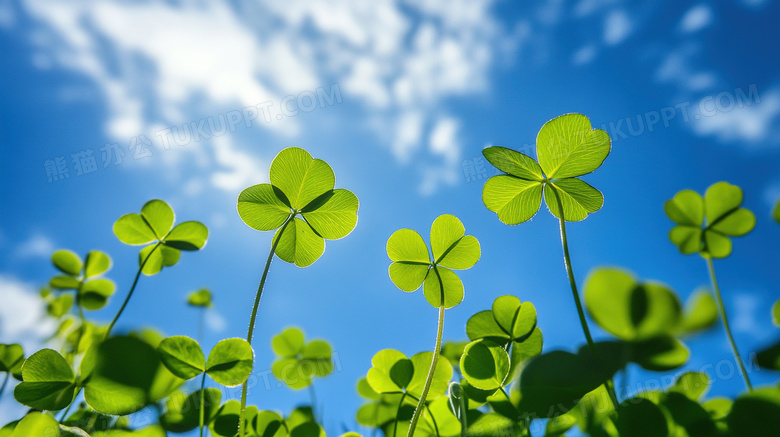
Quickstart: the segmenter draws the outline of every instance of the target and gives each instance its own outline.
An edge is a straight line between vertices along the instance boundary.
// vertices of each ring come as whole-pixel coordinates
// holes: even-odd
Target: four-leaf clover
[[[389,268],[389,275],[394,284],[403,291],[414,292],[424,284],[424,294],[431,306],[450,308],[455,306],[463,300],[464,294],[462,281],[451,269],[469,269],[479,260],[481,254],[479,242],[474,236],[465,235],[465,228],[459,219],[452,215],[447,214],[439,216],[433,223],[430,232],[431,252],[420,234],[410,229],[401,229],[393,233],[387,243],[387,254],[393,262]]]
[[[285,261],[302,268],[313,264],[324,252],[326,239],[333,240],[345,237],[353,230],[357,222],[358,198],[347,189],[335,189],[335,175],[330,166],[323,160],[315,159],[305,150],[293,147],[282,150],[271,163],[269,175],[270,183],[254,185],[242,191],[238,198],[237,210],[243,221],[251,228],[262,231],[277,230],[273,240],[276,256]]]
[[[163,267],[173,266],[178,262],[182,250],[193,251],[202,249],[205,245],[208,238],[208,229],[202,223],[195,221],[185,221],[173,227],[175,217],[174,212],[168,204],[161,200],[151,200],[142,207],[140,214],[134,213],[125,214],[116,221],[113,227],[113,231],[120,241],[129,245],[148,245],[139,252],[139,264],[144,275],[153,275],[160,272]]]
[[[551,213],[568,221],[580,221],[603,206],[603,196],[597,189],[576,177],[590,173],[599,168],[610,152],[611,142],[607,133],[600,129],[592,129],[589,119],[582,114],[566,114],[553,119],[544,124],[538,134],[536,143],[538,162],[526,155],[504,147],[490,147],[483,150],[483,154],[488,161],[506,174],[491,177],[483,187],[483,202],[488,209],[496,213],[502,222],[513,225],[528,221],[538,212],[543,194],[547,206]],[[560,212],[562,205],[563,217]]]
[[[721,258],[727,257],[731,252],[732,244],[728,237],[736,237],[746,235],[754,228],[756,221],[754,214],[749,210],[741,207],[743,196],[742,190],[737,186],[724,182],[718,182],[709,187],[705,193],[704,197],[691,190],[680,191],[670,200],[665,203],[664,208],[667,216],[677,224],[669,233],[669,238],[683,254],[700,253],[704,257]]]

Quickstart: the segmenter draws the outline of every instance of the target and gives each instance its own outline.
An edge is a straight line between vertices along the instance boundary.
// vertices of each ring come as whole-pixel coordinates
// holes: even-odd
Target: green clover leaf
[[[603,195],[595,188],[578,178],[599,168],[610,152],[611,142],[607,133],[600,129],[593,129],[588,118],[581,114],[566,114],[553,119],[544,124],[538,134],[536,143],[538,162],[526,155],[504,147],[490,147],[483,150],[483,154],[487,160],[505,174],[491,177],[483,188],[483,202],[488,209],[496,214],[503,223],[514,225],[530,220],[538,211],[543,197],[548,208],[554,216],[570,221],[580,221],[603,206]]]
[[[272,372],[276,378],[284,382],[288,387],[297,390],[307,387],[312,383],[314,377],[324,377],[333,372],[332,351],[330,344],[323,340],[314,340],[306,342],[303,332],[297,328],[292,327],[287,329],[272,338],[272,347],[275,353],[279,358],[272,364]]]
[[[146,245],[139,253],[139,266],[142,266],[142,272],[148,276],[159,273],[163,268],[175,265],[179,260],[181,251],[194,251],[202,249],[206,244],[208,237],[208,229],[202,223],[195,221],[188,221],[180,223],[174,227],[175,214],[171,207],[164,201],[156,199],[144,204],[140,213],[133,213],[125,214],[116,221],[113,227],[114,233],[121,242],[130,245]]]
[[[683,254],[698,253],[705,257],[726,258],[732,252],[732,244],[729,237],[737,237],[745,235],[753,229],[756,221],[755,216],[750,210],[741,207],[743,196],[741,188],[726,182],[719,182],[710,186],[703,197],[690,189],[681,191],[663,205],[668,217],[677,224],[669,233],[669,238]]]
[[[484,339],[500,345],[510,354],[509,381],[514,376],[521,363],[530,358],[540,354],[542,349],[543,339],[541,330],[537,325],[537,317],[536,310],[533,304],[529,302],[522,303],[516,296],[507,295],[496,298],[492,306],[492,310],[487,310],[476,313],[467,321],[466,332],[470,340],[475,341]]]
[[[601,385],[625,365],[624,353],[624,345],[618,342],[596,342],[593,350],[586,345],[575,354],[564,351],[551,351],[530,359],[520,373],[519,386],[521,397],[518,410],[541,415],[553,411],[562,413],[574,406],[578,400]]]
[[[136,412],[165,398],[185,382],[170,372],[162,363],[154,347],[144,339],[129,336],[109,338],[88,351],[81,363],[81,376],[89,375],[85,382],[84,396],[88,405],[99,412],[112,415],[125,415]]]
[[[72,369],[64,357],[52,349],[42,349],[29,357],[22,366],[22,375],[23,381],[14,389],[14,396],[18,402],[33,408],[44,410],[59,410],[66,407],[72,402],[76,386],[76,380]]]
[[[376,353],[372,359],[372,366],[367,375],[367,381],[369,385],[377,394],[397,394],[406,393],[416,399],[420,397],[425,384],[428,371],[431,365],[433,352],[422,352],[408,358],[401,352],[391,349],[386,349]],[[440,396],[445,395],[453,373],[452,365],[446,360],[438,360],[426,401],[434,400]]]
[[[585,305],[591,317],[602,329],[623,340],[636,341],[674,334],[682,321],[682,311],[680,303],[674,292],[663,284],[652,282],[638,282],[632,273],[617,269],[601,268],[591,273],[587,279],[584,289]]]
[[[115,290],[115,284],[110,280],[96,277],[100,276],[111,268],[111,258],[105,253],[95,250],[89,252],[84,262],[74,253],[68,250],[56,250],[52,256],[52,264],[64,274],[55,276],[49,281],[49,286],[56,290],[76,290],[76,302],[83,308],[89,310],[97,310],[104,307]],[[51,299],[46,294],[47,304],[47,310],[50,315],[57,318],[67,313],[75,300],[69,295],[64,295]]]
[[[313,158],[308,152],[300,148],[291,147],[283,150],[272,161],[269,172],[270,184],[259,184],[247,188],[240,193],[237,204],[237,210],[242,220],[251,228],[262,231],[277,230],[274,236],[275,252],[280,259],[300,267],[310,266],[324,253],[325,239],[334,240],[347,236],[357,225],[358,198],[351,192],[344,189],[334,189],[335,177],[332,169],[325,161]]]
[[[252,369],[254,356],[253,350],[247,341],[239,338],[224,339],[217,343],[211,351],[207,361],[197,341],[189,337],[183,336],[172,336],[161,341],[157,348],[158,355],[163,365],[178,378],[188,380],[205,373],[220,384],[229,387],[241,384],[248,379]]]
[[[212,296],[210,290],[203,288],[196,291],[190,293],[187,298],[187,304],[191,306],[205,308],[212,308]]]
[[[387,243],[387,253],[392,262],[389,268],[389,275],[393,283],[403,291],[412,292],[423,286],[425,297],[432,306],[450,308],[460,303],[464,298],[463,283],[451,269],[461,270],[470,268],[477,262],[481,255],[479,242],[475,237],[465,234],[465,228],[458,218],[452,215],[447,214],[439,216],[433,223],[430,231],[431,246],[430,253],[423,239],[417,232],[409,229],[400,229],[391,235]]]
[[[474,387],[483,390],[495,390],[503,386],[510,371],[510,357],[506,350],[500,345],[489,340],[481,339],[473,342],[467,345],[460,360],[460,368],[463,373],[463,377]]]
[[[0,372],[4,372],[9,373],[16,378],[21,380],[22,366],[25,360],[24,357],[24,352],[22,346],[18,344],[0,344]]]
[[[184,433],[192,430],[198,428],[199,424],[200,402],[201,391],[198,390],[187,395],[181,392],[174,393],[166,399],[164,412],[160,417],[160,425],[166,430],[172,433]],[[206,388],[203,394],[204,400],[204,423],[208,424],[213,420],[220,405],[221,398],[222,394],[220,390],[215,388]]]

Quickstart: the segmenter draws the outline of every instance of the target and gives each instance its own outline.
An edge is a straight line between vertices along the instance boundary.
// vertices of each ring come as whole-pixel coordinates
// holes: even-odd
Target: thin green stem
[[[312,415],[315,419],[316,420],[317,419],[316,412],[317,399],[313,383],[313,381],[309,386],[310,397],[311,399],[310,403]]]
[[[0,385],[0,398],[2,398],[2,395],[6,387],[9,380],[10,374],[10,369],[9,369],[4,378],[2,385]]]
[[[206,375],[205,371],[202,375],[200,394],[199,417],[200,437],[203,437],[204,420],[205,412],[204,414],[205,408],[204,409],[205,397],[205,383]]]
[[[717,281],[712,260],[710,257],[704,257],[707,263],[712,284],[718,303],[720,313],[728,339],[730,343],[733,353],[738,364],[748,389],[752,392],[753,388],[747,372],[739,353],[734,339],[731,332],[728,321],[725,308]]]
[[[285,229],[295,216],[295,214],[291,214],[282,226],[277,237],[273,243],[266,262],[257,291],[250,319],[247,337],[247,341],[251,345],[255,323],[259,305],[272,260],[279,242]],[[242,392],[239,419],[239,426],[238,431],[240,437],[244,437],[245,425],[245,413],[248,387],[246,381],[242,387]]]
[[[154,251],[159,247],[161,243],[157,242],[153,248],[141,263],[136,274],[133,282],[129,292],[118,312],[108,327],[105,334],[104,339],[108,338],[112,329],[125,309],[129,301],[132,296],[142,272],[143,268],[151,256]]]
[[[411,421],[407,437],[413,437],[416,426],[422,412],[428,392],[432,383],[438,360],[440,353],[443,331],[445,307],[443,305],[443,295],[442,298],[442,305],[439,309],[437,334],[435,347],[433,353],[432,363],[421,395]]]
[[[75,401],[78,397],[80,393],[82,387],[78,387],[77,391],[76,391],[72,401],[67,407],[64,411],[59,420],[59,423],[64,423],[62,422],[66,419],[67,415]]]
[[[440,437],[440,434],[436,420],[433,414],[428,405],[424,406],[428,412],[429,415],[433,424],[436,437]]]
[[[465,437],[467,430],[468,426],[467,417],[467,410],[465,394],[461,388],[461,394],[459,398],[460,409],[459,413],[459,418],[461,422],[461,437]]]
[[[596,356],[596,348],[589,329],[575,280],[569,252],[565,221],[562,203],[558,194],[557,189],[553,188],[558,206],[559,213],[560,233],[564,257],[564,261],[565,267],[576,306],[582,329],[586,338],[589,347],[592,353]],[[617,409],[619,405],[614,389],[614,384],[611,378],[604,385],[608,392],[614,408]]]
[[[400,412],[403,405],[403,401],[407,395],[404,391],[400,400],[395,417],[395,420],[393,430],[393,437],[397,437],[397,430]]]

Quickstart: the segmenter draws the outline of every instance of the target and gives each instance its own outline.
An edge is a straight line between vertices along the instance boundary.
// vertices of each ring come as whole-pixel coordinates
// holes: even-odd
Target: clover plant
[[[543,197],[549,211],[560,220],[560,233],[564,256],[564,263],[583,331],[589,346],[593,349],[593,342],[581,303],[570,259],[566,229],[566,221],[580,221],[603,206],[603,195],[598,190],[579,178],[598,169],[610,153],[611,143],[609,135],[602,129],[593,129],[588,118],[581,114],[565,114],[546,122],[539,131],[536,141],[536,152],[538,161],[526,155],[507,148],[494,146],[483,149],[483,154],[487,160],[504,174],[492,177],[485,183],[482,196],[485,206],[505,224],[514,225],[530,220],[538,211]],[[617,407],[617,398],[612,400]],[[609,381],[609,392],[613,384]]]
[[[240,193],[237,203],[238,214],[247,226],[260,231],[276,230],[258,287],[249,323],[247,341],[251,343],[258,309],[264,286],[274,254],[284,261],[303,268],[312,264],[324,253],[326,239],[335,240],[347,236],[357,224],[358,198],[347,189],[335,189],[335,175],[330,166],[323,160],[315,159],[306,151],[300,148],[292,147],[281,150],[271,163],[269,174],[270,183],[259,184],[247,188]],[[246,406],[247,386],[242,387],[241,412],[239,422],[239,436],[244,437],[244,422],[243,417]]]
[[[727,337],[747,387],[752,391],[752,385],[732,335],[713,265],[713,258],[726,258],[732,251],[731,237],[744,236],[754,228],[756,223],[755,215],[749,210],[741,207],[743,196],[742,189],[726,182],[719,182],[710,186],[706,191],[704,197],[691,190],[680,191],[670,200],[665,203],[664,208],[666,215],[677,224],[669,233],[669,237],[683,255],[698,253],[706,262]]]
[[[165,366],[176,376],[185,380],[192,379],[202,374],[199,405],[199,424],[201,437],[203,432],[205,409],[205,378],[208,374],[215,382],[228,387],[240,385],[246,381],[252,370],[254,358],[254,353],[248,342],[242,339],[236,338],[222,340],[215,345],[206,359],[198,343],[194,340],[185,336],[175,336],[164,339],[157,348],[160,359]]]
[[[127,296],[115,317],[109,325],[105,334],[107,338],[131,298],[141,274],[152,275],[159,273],[163,268],[175,265],[179,260],[182,251],[197,251],[204,247],[208,238],[208,229],[202,223],[195,221],[186,221],[174,226],[175,216],[173,209],[165,202],[161,200],[152,200],[143,205],[140,213],[129,213],[122,216],[114,223],[113,232],[121,242],[130,245],[144,245],[139,254],[139,267]]]
[[[475,237],[465,234],[465,227],[454,215],[445,214],[438,217],[432,224],[430,234],[430,250],[419,233],[410,229],[400,229],[391,235],[387,243],[387,253],[392,262],[389,268],[389,276],[394,284],[403,291],[412,292],[423,286],[424,296],[432,306],[439,309],[437,337],[428,375],[410,424],[408,436],[412,437],[434,380],[441,348],[445,309],[454,307],[463,300],[464,290],[462,282],[452,269],[460,270],[469,268],[476,264],[481,255],[479,242]]]
[[[331,345],[327,341],[320,339],[305,341],[304,333],[298,328],[290,327],[272,338],[272,348],[277,357],[272,366],[272,372],[276,378],[292,389],[299,390],[308,387],[311,395],[311,404],[312,412],[316,409],[317,402],[313,384],[314,377],[326,377],[333,372],[332,351]]]

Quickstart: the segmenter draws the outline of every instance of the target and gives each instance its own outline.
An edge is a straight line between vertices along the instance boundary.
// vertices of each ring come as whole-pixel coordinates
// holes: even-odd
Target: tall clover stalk
[[[389,275],[393,283],[403,291],[412,292],[423,286],[424,295],[430,304],[438,310],[438,319],[436,340],[428,373],[408,430],[408,436],[412,437],[421,414],[426,405],[426,399],[434,379],[441,348],[445,309],[451,308],[457,305],[464,299],[464,289],[461,280],[451,269],[467,269],[476,264],[481,254],[479,242],[475,237],[465,234],[465,228],[458,218],[452,215],[446,214],[439,217],[433,222],[430,233],[431,251],[427,246],[420,234],[410,229],[401,229],[393,233],[387,243],[387,254],[393,262],[389,268]]]
[[[357,224],[358,198],[348,190],[335,188],[335,176],[330,166],[323,160],[315,159],[306,151],[300,148],[291,147],[283,150],[272,161],[269,172],[270,184],[258,184],[243,190],[238,197],[237,208],[240,217],[249,227],[261,231],[276,230],[256,293],[248,328],[247,341],[251,344],[256,319],[260,301],[274,255],[299,267],[306,267],[314,263],[324,252],[326,239],[340,239],[349,234]],[[243,383],[239,422],[239,436],[244,437],[247,386]]]
[[[504,173],[490,178],[483,188],[483,202],[490,211],[497,213],[499,219],[505,224],[514,225],[530,220],[538,211],[543,197],[550,212],[559,220],[560,234],[564,258],[564,265],[584,335],[591,351],[596,349],[590,333],[577,287],[570,257],[565,222],[580,221],[603,206],[603,195],[595,188],[578,178],[594,171],[600,167],[610,152],[611,142],[607,133],[600,129],[593,129],[588,118],[581,114],[565,114],[549,121],[543,125],[537,136],[536,146],[538,162],[529,156],[504,147],[490,147],[483,150],[483,154],[489,162]],[[608,380],[607,388],[616,409],[618,405],[612,381]]]
[[[197,251],[204,247],[208,238],[208,230],[205,225],[196,221],[186,221],[174,226],[175,216],[173,209],[165,202],[161,200],[152,200],[143,205],[140,214],[136,213],[125,214],[116,221],[113,227],[114,233],[121,242],[130,245],[142,245],[146,246],[139,252],[139,267],[127,296],[105,332],[106,339],[128,304],[138,283],[141,274],[149,276],[159,273],[163,268],[173,266],[179,261],[182,251]]]
[[[732,244],[729,238],[743,236],[750,232],[755,226],[756,221],[755,216],[750,210],[741,207],[743,196],[742,190],[737,186],[724,182],[717,182],[706,190],[704,197],[691,190],[681,190],[670,200],[665,203],[664,208],[668,217],[677,224],[669,233],[669,238],[683,254],[698,253],[706,262],[711,283],[716,297],[721,318],[723,322],[727,337],[747,387],[751,392],[753,388],[731,332],[712,260],[728,257],[732,250]]]

